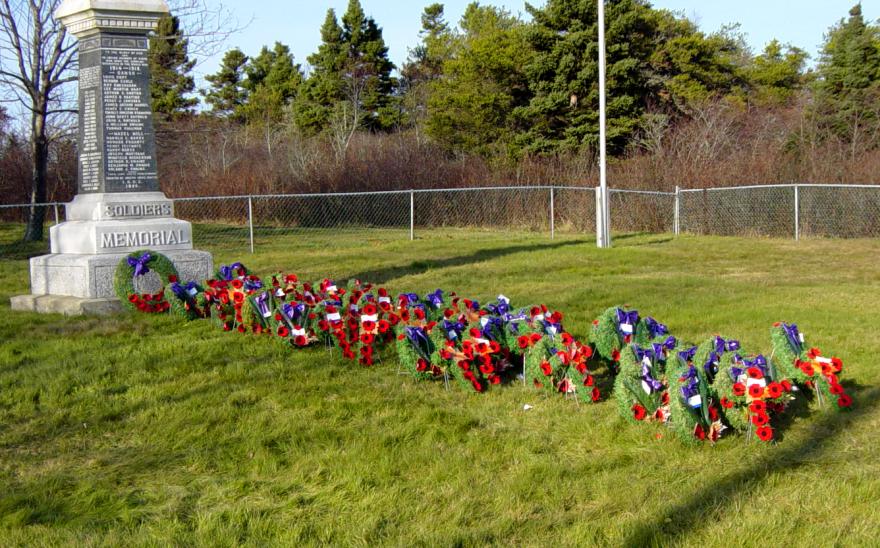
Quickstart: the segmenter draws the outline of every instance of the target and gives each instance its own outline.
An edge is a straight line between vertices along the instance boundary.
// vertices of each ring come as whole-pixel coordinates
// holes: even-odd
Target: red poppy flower
[[[821,356],[821,352],[819,349],[814,347],[809,350],[807,354],[810,359],[814,359],[820,356]]]
[[[600,398],[600,391],[596,388],[594,387],[591,393],[591,398],[593,402],[597,402]]]
[[[243,334],[244,333],[246,332],[245,326],[240,324],[237,328],[238,332]]]
[[[753,413],[757,414],[766,412],[766,405],[764,401],[758,400],[752,402],[749,406],[749,410]]]
[[[368,333],[365,333],[360,336],[360,341],[364,344],[369,345],[373,344],[374,340],[374,336],[373,335]]]
[[[633,416],[636,420],[640,421],[644,420],[647,414],[647,410],[642,406],[638,404],[634,404],[631,409],[633,412]]]
[[[428,369],[429,365],[427,361],[421,358],[419,358],[417,362],[417,366],[416,368],[418,372],[424,372]]]
[[[851,397],[843,393],[838,399],[838,406],[842,408],[848,408],[852,406],[853,401]]]
[[[742,383],[735,383],[733,386],[733,391],[734,395],[739,396],[744,396],[746,392],[746,386]]]
[[[299,335],[295,337],[294,342],[297,346],[303,347],[307,345],[307,338],[303,335]]]
[[[531,333],[533,334],[529,335],[529,339],[532,344],[536,344],[537,343],[541,340],[543,336],[539,333]]]
[[[404,309],[400,314],[400,318],[402,321],[407,322],[410,320],[410,315],[408,310]]]
[[[843,388],[840,384],[831,384],[829,388],[829,390],[831,394],[839,396],[844,394],[845,392]]]
[[[594,378],[590,375],[588,375],[584,380],[583,384],[587,387],[592,387],[594,384]]]
[[[501,377],[498,375],[494,375],[494,374],[489,377],[490,382],[494,385],[498,385],[501,384]]]
[[[792,383],[788,380],[786,379],[780,382],[782,388],[786,393],[791,392],[792,388]]]
[[[551,364],[547,361],[545,359],[540,365],[540,367],[542,371],[545,376],[550,376],[553,372]]]
[[[567,346],[571,345],[573,341],[572,336],[568,333],[563,333],[561,339],[563,344]]]
[[[384,334],[384,333],[388,332],[390,328],[390,324],[388,321],[384,320],[380,320],[378,323],[378,328],[379,332]]]
[[[713,406],[712,406],[708,408],[709,412],[710,418],[713,422],[718,420],[719,418],[719,414],[717,408]]]
[[[748,377],[752,379],[763,379],[764,376],[762,372],[759,368],[755,367],[750,367],[747,371]]]
[[[726,398],[722,397],[720,401],[721,404],[723,408],[729,409],[734,407],[734,403],[729,400]]]
[[[344,358],[349,360],[353,360],[355,358],[355,354],[350,350],[344,350],[343,353]]]
[[[695,427],[694,431],[693,433],[696,438],[701,441],[705,440],[706,436],[706,433],[704,429],[701,424],[698,423]]]
[[[767,394],[769,398],[774,399],[778,398],[782,395],[783,391],[783,386],[779,383],[775,382],[771,382],[767,387]]]
[[[235,303],[239,304],[243,302],[244,298],[244,294],[240,293],[234,293],[233,295],[233,299]]]
[[[765,412],[761,412],[751,416],[751,421],[754,425],[759,427],[767,425],[769,422],[769,416]]]
[[[762,441],[767,442],[773,440],[773,431],[771,427],[767,426],[762,426],[756,429],[756,434],[758,438]]]
[[[482,393],[484,391],[484,387],[476,380],[472,380],[472,384],[474,388],[478,393]]]
[[[424,320],[426,316],[425,317],[425,312],[420,308],[415,308],[413,311],[415,315],[418,320]]]
[[[479,367],[481,373],[485,375],[489,375],[494,373],[495,371],[494,367],[490,364],[484,364]]]
[[[290,333],[288,328],[282,325],[281,327],[280,325],[277,331],[277,335],[284,338],[288,337]]]
[[[371,303],[364,306],[362,313],[365,315],[373,315],[377,314],[377,311],[376,306]]]
[[[243,283],[241,280],[235,279],[236,280],[232,280],[231,284],[233,288],[238,289],[242,288],[243,287]]]
[[[575,368],[581,375],[585,375],[586,374],[588,370],[586,365],[582,363],[578,363],[575,367]]]
[[[661,401],[662,405],[668,405],[669,403],[670,398],[669,393],[668,391],[664,391],[661,397]]]
[[[525,336],[521,336],[517,338],[517,343],[520,349],[524,349],[528,348],[530,344],[530,340],[529,337]]]
[[[223,326],[224,331],[228,331],[227,332],[232,330],[232,324],[228,323],[224,323]]]
[[[750,386],[748,390],[749,396],[753,398],[760,398],[764,395],[765,389],[761,386],[756,384]]]
[[[836,373],[840,373],[842,371],[843,365],[842,360],[836,357],[832,357],[832,365]]]
[[[620,354],[619,350],[615,349],[612,351],[612,355],[611,357],[612,361],[617,362],[620,360]]]

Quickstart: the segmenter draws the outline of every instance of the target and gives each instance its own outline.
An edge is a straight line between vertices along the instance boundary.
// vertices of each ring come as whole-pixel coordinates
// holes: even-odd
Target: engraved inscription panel
[[[79,84],[80,130],[79,192],[141,192],[158,190],[155,146],[149,88],[150,76],[147,55],[147,41],[145,37],[101,32],[99,36],[80,43],[80,80]]]
[[[149,90],[149,71],[146,49],[127,49],[117,46],[126,45],[136,45],[137,40],[111,40],[112,47],[103,47],[107,40],[102,40],[103,98],[104,104],[105,192],[157,190],[157,176]]]

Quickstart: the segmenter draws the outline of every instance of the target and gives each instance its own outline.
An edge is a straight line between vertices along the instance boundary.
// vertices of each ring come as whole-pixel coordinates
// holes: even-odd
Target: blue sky
[[[654,0],[654,7],[679,11],[696,22],[706,31],[713,31],[728,23],[739,23],[752,49],[758,51],[773,38],[803,48],[815,59],[824,34],[831,25],[845,17],[856,0],[749,0],[729,1],[707,0]],[[262,46],[280,41],[290,46],[298,62],[305,63],[306,57],[316,49],[320,42],[319,30],[328,8],[334,8],[340,18],[349,0],[224,0],[241,23],[251,21],[248,27],[230,38],[224,51],[238,46],[248,55],[255,55]],[[418,0],[417,1],[361,0],[363,8],[383,29],[383,35],[389,47],[391,60],[398,66],[407,58],[407,48],[417,44],[421,13],[425,5],[437,1],[444,3],[447,21],[456,23],[470,0]],[[513,13],[525,15],[525,2],[521,0],[484,0],[480,4],[501,6]],[[873,20],[880,18],[880,0],[863,0],[862,5],[866,18]],[[221,52],[213,58],[201,60],[197,72],[200,76],[215,72]],[[543,5],[544,0],[532,0],[532,4]]]

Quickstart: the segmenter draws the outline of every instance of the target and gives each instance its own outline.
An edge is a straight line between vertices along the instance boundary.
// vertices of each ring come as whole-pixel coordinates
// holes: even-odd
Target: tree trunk
[[[36,111],[32,116],[31,150],[32,158],[31,191],[29,215],[23,241],[41,241],[43,237],[43,228],[46,215],[46,207],[38,204],[45,204],[47,197],[47,187],[49,152],[49,145],[46,133],[46,115]]]

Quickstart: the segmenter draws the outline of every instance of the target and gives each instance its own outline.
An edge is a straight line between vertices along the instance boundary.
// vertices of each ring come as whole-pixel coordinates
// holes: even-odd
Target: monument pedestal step
[[[118,264],[128,253],[118,254],[86,255],[72,254],[53,254],[30,258],[31,292],[35,297],[48,295],[75,297],[83,299],[115,299],[114,278]],[[210,253],[197,250],[185,250],[181,251],[162,251],[174,264],[182,282],[195,281],[202,282],[213,277],[213,260]]]
[[[108,315],[118,313],[124,310],[120,301],[116,298],[98,299],[86,299],[68,296],[44,295],[22,295],[10,298],[12,310],[42,313],[56,313],[70,316],[93,315]]]

